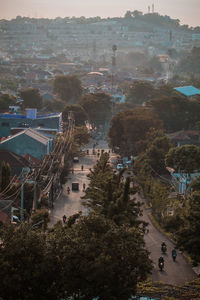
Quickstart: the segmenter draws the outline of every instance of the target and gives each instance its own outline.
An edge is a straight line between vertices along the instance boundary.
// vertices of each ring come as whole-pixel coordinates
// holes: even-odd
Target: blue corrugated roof
[[[200,89],[196,88],[193,86],[182,86],[184,87],[179,87],[173,88],[177,91],[185,95],[185,96],[189,96],[200,95]]]

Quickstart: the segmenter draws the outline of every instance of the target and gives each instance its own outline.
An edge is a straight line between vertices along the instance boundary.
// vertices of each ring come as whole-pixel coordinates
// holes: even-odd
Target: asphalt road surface
[[[153,281],[161,281],[165,283],[176,285],[181,285],[188,281],[192,280],[197,277],[191,266],[180,252],[177,250],[177,258],[175,263],[171,256],[171,250],[175,247],[170,240],[153,226],[149,217],[149,210],[143,206],[143,215],[142,219],[149,223],[149,233],[144,235],[147,249],[151,252],[150,256],[154,264],[154,268],[151,276]],[[83,187],[83,183],[86,183],[86,189],[89,182],[87,176],[90,168],[92,168],[98,159],[97,155],[93,155],[92,152],[94,141],[91,141],[86,149],[89,149],[89,155],[80,158],[78,163],[74,163],[74,173],[70,175],[68,181],[64,186],[61,195],[54,204],[54,208],[51,213],[51,225],[55,224],[57,221],[61,220],[64,214],[68,217],[80,211],[84,214],[88,214],[86,208],[82,206],[82,202],[81,198],[84,194]],[[161,272],[158,267],[158,257],[163,256],[165,261],[165,266],[163,271]],[[106,142],[101,140],[95,149],[103,149],[108,152],[108,147]],[[167,245],[167,253],[163,255],[161,251],[161,243],[164,241]],[[79,191],[71,191],[72,182],[76,182],[79,183]],[[111,153],[111,159],[115,159],[116,155]],[[67,193],[67,187],[70,186],[70,194]],[[140,196],[136,195],[137,200],[141,200]],[[80,169],[82,164],[84,167],[83,171]]]
[[[188,263],[186,259],[178,249],[177,252],[177,257],[175,263],[173,260],[171,254],[172,249],[174,249],[174,245],[165,235],[155,228],[151,221],[149,217],[150,210],[145,208],[143,204],[143,215],[142,219],[149,223],[148,230],[149,228],[149,232],[144,235],[146,246],[150,253],[150,258],[153,260],[154,268],[151,276],[153,281],[160,281],[169,284],[177,285],[181,285],[196,278],[197,277],[195,273],[192,268],[192,265]],[[163,256],[165,261],[164,270],[160,271],[158,267],[158,257]],[[167,246],[167,250],[166,254],[162,254],[161,249],[161,242],[165,242]],[[143,200],[136,194],[136,199],[140,201]]]
[[[67,215],[65,216],[68,217],[80,211],[84,214],[87,214],[87,209],[82,205],[83,199],[82,201],[80,197],[84,195],[83,186],[84,182],[87,188],[89,181],[87,175],[91,171],[88,169],[93,168],[98,158],[97,153],[97,149],[108,151],[108,147],[107,143],[103,140],[99,141],[99,145],[95,146],[96,155],[92,154],[93,146],[95,142],[93,139],[87,146],[84,150],[89,150],[89,154],[79,158],[79,162],[73,165],[74,172],[69,175],[67,182],[63,187],[63,190],[59,198],[54,202],[54,208],[51,212],[51,220],[50,225],[54,225],[57,221],[62,220],[63,215]],[[72,191],[72,183],[74,182],[79,183],[79,191]],[[70,193],[69,195],[66,188],[70,187]],[[82,164],[84,167],[82,172],[81,168]],[[115,154],[112,155],[115,156]]]

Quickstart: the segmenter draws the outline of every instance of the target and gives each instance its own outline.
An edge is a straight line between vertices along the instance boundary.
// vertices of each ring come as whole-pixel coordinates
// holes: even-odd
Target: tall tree
[[[200,147],[193,145],[184,145],[180,147],[171,148],[166,156],[166,165],[170,167],[175,168],[176,171],[180,171],[185,173],[189,173],[189,174],[195,171],[200,170]]]
[[[122,112],[115,115],[111,121],[111,123],[108,135],[110,144],[113,147],[118,147],[121,154],[126,155],[136,155],[140,152],[143,151],[146,144],[144,141],[146,138],[147,134],[151,128],[157,129],[162,128],[162,123],[152,112],[145,108],[139,108],[141,109],[136,109]]]
[[[56,299],[61,298],[86,299],[91,299],[95,297],[102,299],[119,299],[126,300],[136,293],[137,283],[143,281],[151,271],[152,267],[149,257],[149,253],[145,248],[143,237],[137,229],[124,226],[118,226],[110,220],[105,218],[101,215],[91,213],[87,216],[75,216],[73,221],[67,222],[65,226],[58,224],[48,232],[44,234],[31,224],[23,224],[17,228],[10,226],[4,227],[0,232],[1,241],[0,254],[0,276],[1,280],[0,291],[0,295],[6,299],[43,299]]]
[[[82,126],[86,124],[84,123],[88,120],[88,116],[85,110],[82,106],[78,105],[73,105],[67,104],[69,105],[66,105],[62,113],[62,118],[65,123],[68,119],[68,114],[71,110],[73,113],[75,121],[75,125],[78,126]]]
[[[100,125],[104,125],[111,117],[112,104],[110,95],[103,93],[97,93],[95,94],[90,94],[84,95],[80,101],[80,105],[82,106],[87,113],[89,118],[90,123],[93,124],[98,127]]]
[[[171,132],[180,130],[193,128],[200,117],[200,102],[194,100],[190,100],[185,97],[177,95],[167,96],[162,96],[163,90],[159,90],[161,91],[157,91],[162,95],[158,97],[157,96],[153,99],[147,102],[148,106],[152,107],[153,110],[158,117],[163,121],[163,125],[167,132]]]
[[[55,256],[55,249],[57,249],[57,260],[62,269],[63,277],[63,288],[66,292],[66,298],[71,296],[77,299],[91,299],[95,297],[106,300],[109,299],[122,299],[126,300],[131,296],[136,294],[136,286],[137,282],[144,280],[151,269],[151,262],[148,257],[149,253],[145,248],[142,235],[134,228],[124,226],[120,227],[116,225],[110,220],[105,218],[101,215],[91,213],[86,217],[79,217],[71,227],[66,226],[63,230],[60,226],[55,230],[54,235],[58,238],[51,241],[52,255]]]
[[[200,224],[200,192],[198,191],[194,191],[191,195],[189,199],[189,209],[187,212],[178,232],[176,232],[177,240],[177,247],[188,252],[194,260],[196,262],[200,262],[200,236],[199,232]]]
[[[13,96],[8,94],[4,94],[0,96],[0,110],[8,110],[10,105],[15,105],[16,103],[16,98]]]
[[[39,92],[39,89],[33,88],[30,88],[26,89],[20,90],[20,97],[24,100],[23,105],[26,108],[41,108],[42,106],[42,98]]]
[[[138,226],[143,222],[138,219],[138,217],[141,213],[140,204],[133,199],[130,198],[130,195],[136,193],[136,187],[130,188],[130,178],[128,177],[125,182],[125,183],[121,180],[123,171],[118,174],[113,173],[113,171],[109,164],[109,157],[107,153],[103,153],[94,168],[94,170],[88,176],[90,179],[90,183],[82,199],[86,200],[85,205],[91,210],[103,214],[107,218],[111,219],[119,226],[123,225],[140,227]]]
[[[75,143],[76,143],[80,146],[82,146],[88,144],[90,139],[90,135],[87,128],[85,127],[87,126],[78,126],[80,127],[75,127],[74,134],[73,132],[73,136]]]
[[[142,104],[150,99],[154,96],[155,92],[155,90],[152,84],[148,82],[142,81],[135,81],[130,87],[127,96],[127,100],[135,104]]]
[[[54,93],[58,95],[63,101],[71,103],[77,103],[82,93],[82,89],[81,82],[77,76],[73,75],[60,75],[62,76],[57,76],[54,81],[53,86]]]

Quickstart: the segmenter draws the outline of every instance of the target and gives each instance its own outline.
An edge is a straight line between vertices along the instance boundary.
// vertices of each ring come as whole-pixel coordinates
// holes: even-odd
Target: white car
[[[124,168],[123,165],[124,164],[117,164],[117,170],[120,170]]]

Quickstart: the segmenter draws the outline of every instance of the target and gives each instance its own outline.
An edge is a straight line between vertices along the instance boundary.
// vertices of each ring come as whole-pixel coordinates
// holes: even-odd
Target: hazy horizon
[[[12,19],[19,15],[28,17],[41,18],[71,17],[73,16],[78,17],[82,16],[89,17],[93,17],[97,16],[104,17],[123,17],[127,10],[133,11],[138,9],[144,13],[148,13],[148,6],[152,7],[153,2],[154,4],[154,11],[162,15],[167,15],[172,18],[179,19],[181,24],[187,24],[190,26],[200,26],[199,16],[200,6],[200,0],[157,0],[153,1],[145,0],[134,0],[132,4],[129,0],[84,0],[86,1],[80,0],[0,0],[0,19]]]

